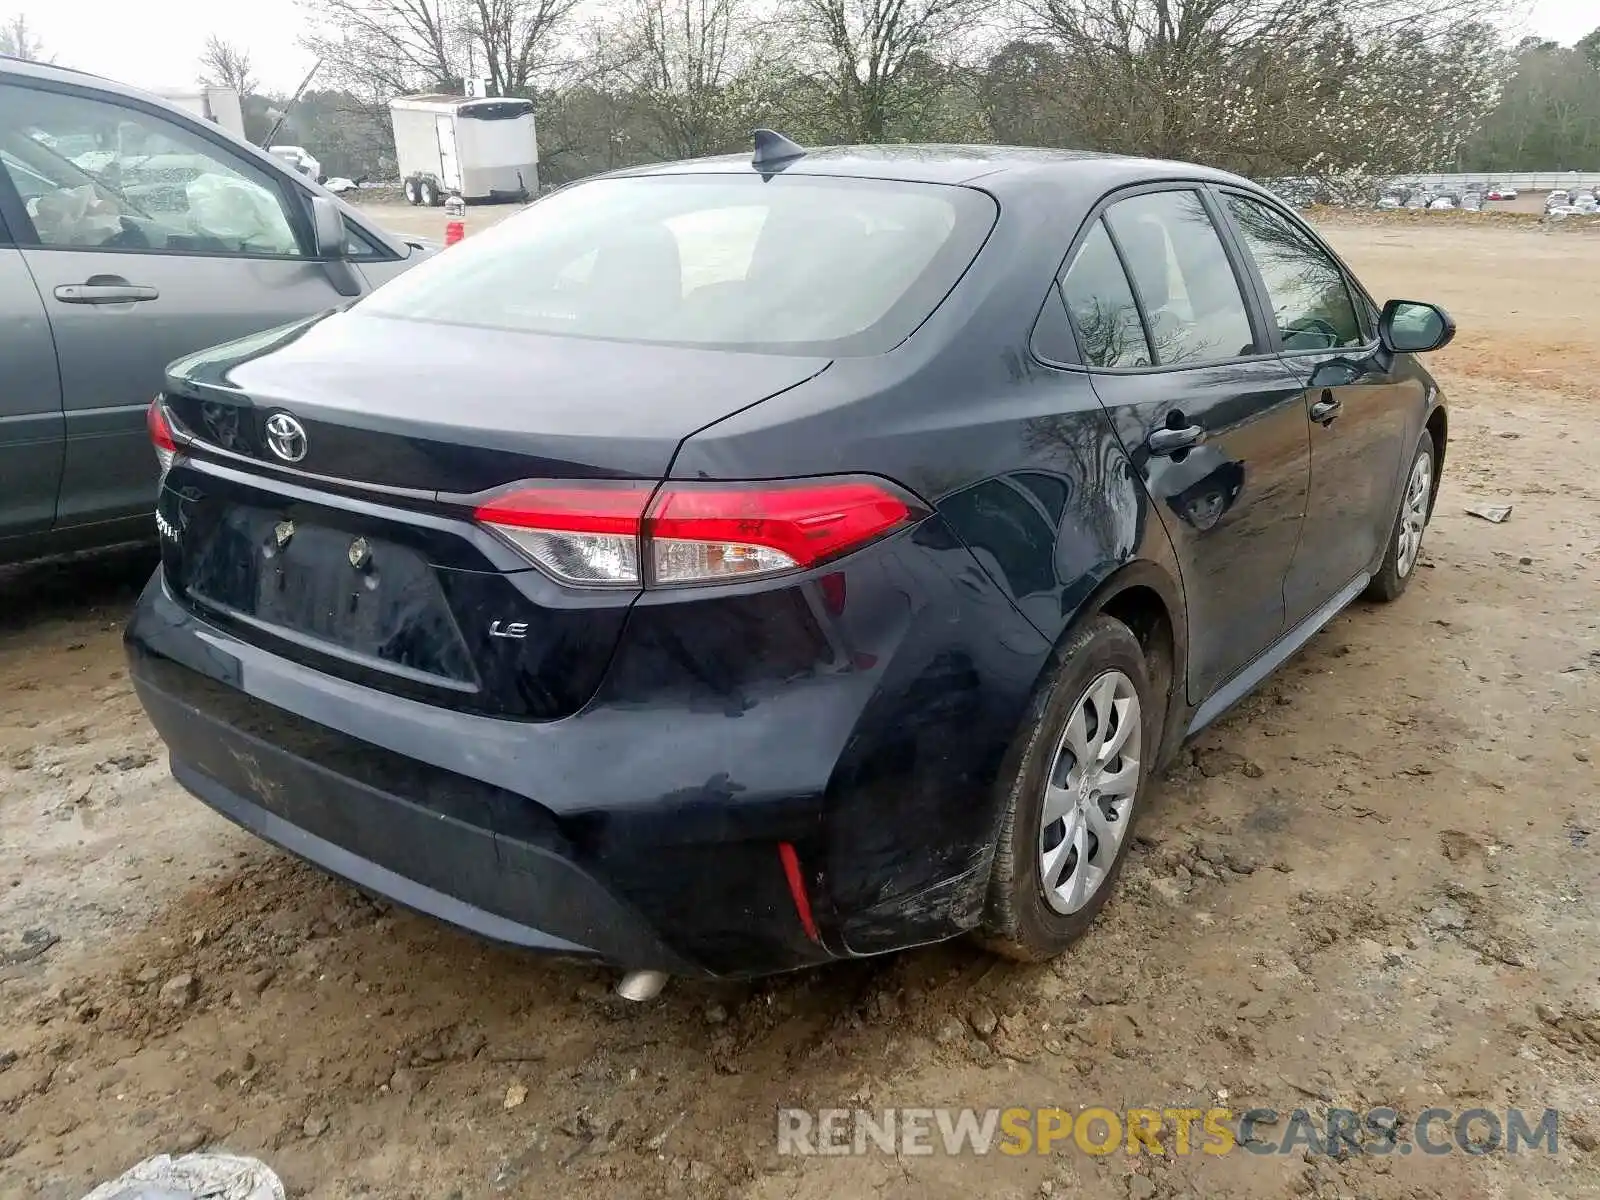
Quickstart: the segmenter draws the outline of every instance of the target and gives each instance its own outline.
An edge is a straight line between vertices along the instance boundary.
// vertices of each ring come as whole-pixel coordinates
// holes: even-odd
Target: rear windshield
[[[778,353],[842,355],[882,353],[908,336],[940,302],[973,259],[996,218],[996,205],[986,194],[962,187],[809,176],[778,176],[766,181],[754,175],[654,176],[596,180],[555,193],[513,218],[471,237],[381,287],[359,306],[363,313],[518,331]]]

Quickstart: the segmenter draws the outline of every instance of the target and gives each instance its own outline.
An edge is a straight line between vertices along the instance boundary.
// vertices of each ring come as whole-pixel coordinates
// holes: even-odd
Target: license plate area
[[[469,655],[433,569],[416,550],[369,533],[361,534],[259,508],[230,506],[211,514],[214,519],[189,522],[184,553],[186,590],[202,607],[309,648],[321,646],[337,655],[461,686],[477,682]]]

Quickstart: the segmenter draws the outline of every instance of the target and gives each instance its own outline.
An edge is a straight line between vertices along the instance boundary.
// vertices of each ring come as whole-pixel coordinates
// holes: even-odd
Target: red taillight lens
[[[176,456],[177,443],[168,420],[160,396],[152,400],[147,410],[147,429],[163,473],[170,468]]]
[[[875,481],[849,479],[735,485],[668,484],[658,496],[647,518],[653,581],[665,585],[739,577],[812,566],[872,540],[906,523],[912,512],[907,499]]]
[[[648,585],[661,587],[734,580],[809,567],[841,555],[919,519],[924,513],[913,499],[886,481],[856,477],[738,484],[664,483],[649,503],[653,484],[533,484],[500,495],[475,509],[475,518],[496,529],[559,581],[581,585]]]

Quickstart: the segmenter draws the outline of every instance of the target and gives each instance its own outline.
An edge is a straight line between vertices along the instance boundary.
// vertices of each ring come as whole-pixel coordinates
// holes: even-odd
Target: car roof
[[[16,58],[10,55],[0,54],[0,76],[11,75],[82,85],[88,83],[97,88],[144,100],[153,99],[149,94],[102,76],[78,69]]]
[[[807,150],[804,156],[768,166],[768,171],[785,175],[840,176],[948,184],[973,184],[981,180],[985,189],[1000,190],[1048,180],[1058,184],[1066,179],[1085,187],[1097,185],[1108,188],[1147,179],[1199,179],[1260,189],[1241,177],[1200,165],[1079,150],[987,145],[927,144],[833,146]],[[610,172],[610,178],[655,175],[757,173],[749,153],[652,164]]]

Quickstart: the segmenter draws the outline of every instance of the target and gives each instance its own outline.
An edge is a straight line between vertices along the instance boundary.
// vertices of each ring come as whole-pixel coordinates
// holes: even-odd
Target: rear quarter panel
[[[680,449],[669,474],[682,479],[772,478],[859,472],[891,478],[921,495],[938,515],[927,524],[952,542],[932,576],[905,580],[906,604],[918,606],[967,577],[976,582],[942,628],[924,623],[918,653],[880,681],[830,782],[830,856],[843,905],[858,914],[850,949],[862,952],[917,940],[907,932],[976,921],[998,809],[993,783],[1061,636],[1085,606],[1100,601],[1124,570],[1158,583],[1181,627],[1181,597],[1169,545],[1086,377],[1038,364],[1028,348],[1033,325],[1077,222],[1071,215],[1027,219],[1014,208],[1049,204],[1047,196],[1020,199],[1000,222],[974,267],[928,321],[894,352],[873,358],[844,358],[808,382],[696,432]],[[973,607],[984,592],[1009,607],[1035,636],[1022,652],[1003,656],[1010,677],[1002,688],[985,674],[997,668],[971,646],[996,641],[1004,624]],[[941,849],[913,864],[906,830],[925,831]],[[962,746],[965,759],[952,771],[946,748]],[[973,620],[993,625],[993,632],[963,628]],[[934,779],[929,766],[944,765],[943,779]]]

